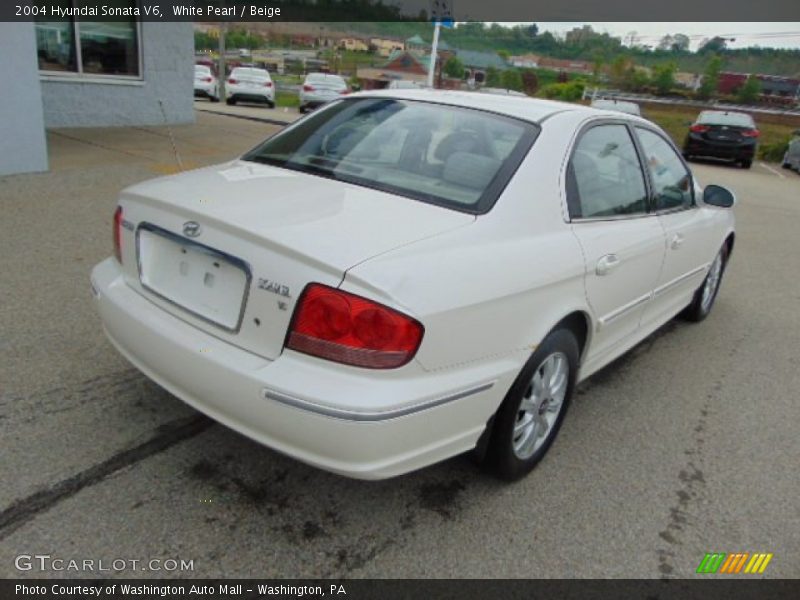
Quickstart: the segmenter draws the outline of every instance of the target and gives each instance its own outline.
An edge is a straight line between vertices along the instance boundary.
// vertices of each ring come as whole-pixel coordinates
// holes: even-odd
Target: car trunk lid
[[[123,192],[120,202],[126,227],[123,233],[123,259],[126,282],[167,311],[216,336],[265,357],[274,358],[280,354],[295,303],[306,284],[313,281],[337,287],[349,267],[390,250],[474,222],[474,216],[339,181],[244,161],[235,162],[140,184]]]

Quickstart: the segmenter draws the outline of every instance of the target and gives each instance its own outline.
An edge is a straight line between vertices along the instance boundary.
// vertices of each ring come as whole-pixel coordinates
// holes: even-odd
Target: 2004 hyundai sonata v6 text
[[[106,334],[124,356],[150,378],[193,407],[265,445],[323,469],[358,478],[377,479],[398,475],[471,450],[497,475],[511,480],[525,474],[544,456],[556,436],[577,383],[613,360],[679,313],[700,322],[711,310],[734,244],[733,194],[720,186],[700,187],[672,142],[658,127],[640,117],[554,102],[462,92],[395,90],[353,94],[301,119],[233,162],[141,183],[123,191],[114,217],[115,255],[93,268],[92,285]]]

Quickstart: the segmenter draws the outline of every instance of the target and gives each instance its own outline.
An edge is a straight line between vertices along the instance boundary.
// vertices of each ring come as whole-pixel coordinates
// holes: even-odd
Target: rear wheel
[[[746,169],[750,169],[752,165],[752,159],[748,159],[740,161],[742,168]]]
[[[549,334],[528,361],[509,391],[495,417],[484,465],[494,474],[504,479],[515,480],[524,476],[542,459],[555,439],[564,417],[575,385],[579,358],[579,347],[575,336],[569,329],[557,329]]]
[[[226,100],[226,104],[232,106],[236,104],[236,99],[232,97],[231,97]]]
[[[710,312],[717,295],[728,258],[728,248],[726,243],[720,250],[715,258],[701,287],[696,291],[691,304],[683,311],[683,316],[690,321],[697,322],[704,320]]]

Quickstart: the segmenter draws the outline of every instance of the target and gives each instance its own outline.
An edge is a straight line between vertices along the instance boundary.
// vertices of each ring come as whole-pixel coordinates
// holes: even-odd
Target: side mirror
[[[731,208],[735,203],[735,196],[731,191],[724,187],[712,184],[705,187],[703,193],[703,202],[705,204],[722,208]]]

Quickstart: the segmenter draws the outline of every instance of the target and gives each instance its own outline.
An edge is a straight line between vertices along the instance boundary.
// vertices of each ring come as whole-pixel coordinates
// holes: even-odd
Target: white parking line
[[[781,178],[781,179],[785,179],[786,177],[781,173],[763,162],[759,162],[758,164],[762,167]]]

